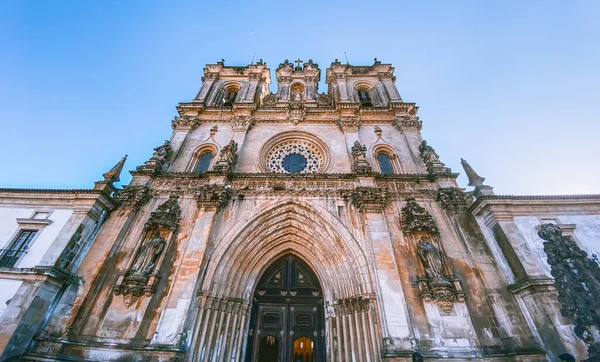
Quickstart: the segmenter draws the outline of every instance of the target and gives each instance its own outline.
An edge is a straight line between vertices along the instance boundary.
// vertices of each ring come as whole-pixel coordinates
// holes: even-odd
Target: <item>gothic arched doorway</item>
[[[325,343],[323,294],[319,282],[311,268],[304,262],[292,255],[287,255],[274,262],[264,273],[256,287],[253,300],[252,313],[249,327],[247,352],[246,357],[246,362],[325,362]]]

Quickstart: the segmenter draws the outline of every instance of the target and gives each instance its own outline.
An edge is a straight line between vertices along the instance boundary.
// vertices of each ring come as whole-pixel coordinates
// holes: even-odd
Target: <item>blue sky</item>
[[[224,58],[228,65],[247,65],[254,55],[265,60],[272,70],[285,59],[314,59],[323,69],[346,52],[352,65],[372,64],[374,56],[395,66],[398,87],[404,100],[419,104],[424,136],[451,169],[462,172],[459,159],[464,156],[499,194],[600,193],[598,158],[600,154],[600,1],[379,1],[273,2],[95,1],[0,1],[0,141],[4,148],[0,187],[87,188],[126,153],[130,156],[125,169],[133,169],[151,155],[152,149],[170,136],[170,125],[178,102],[190,101],[198,91],[204,65]],[[466,179],[461,175],[458,182],[466,188]],[[127,183],[130,177],[126,172],[121,179]],[[323,78],[319,90],[327,91]]]

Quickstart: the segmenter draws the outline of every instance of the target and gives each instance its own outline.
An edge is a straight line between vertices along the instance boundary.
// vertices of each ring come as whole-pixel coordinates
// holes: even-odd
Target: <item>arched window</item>
[[[380,170],[382,174],[394,174],[394,170],[392,164],[390,156],[388,154],[381,152],[380,151],[377,155],[377,159],[379,164]]]
[[[361,106],[364,107],[371,107],[373,106],[369,92],[370,91],[366,88],[362,87],[358,89],[357,89],[359,101]]]
[[[195,171],[199,173],[203,173],[207,172],[210,166],[213,156],[213,155],[210,151],[206,151],[202,153],[201,154]]]
[[[224,89],[222,100],[222,105],[224,106],[231,107],[235,101],[238,93],[239,92],[239,88],[238,87],[234,85],[230,85]]]

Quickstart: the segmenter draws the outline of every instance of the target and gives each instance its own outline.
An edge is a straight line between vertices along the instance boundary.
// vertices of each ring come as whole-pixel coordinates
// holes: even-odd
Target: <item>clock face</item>
[[[302,172],[306,168],[307,162],[306,158],[303,155],[295,153],[290,153],[284,157],[283,162],[283,168],[288,172],[293,173]]]

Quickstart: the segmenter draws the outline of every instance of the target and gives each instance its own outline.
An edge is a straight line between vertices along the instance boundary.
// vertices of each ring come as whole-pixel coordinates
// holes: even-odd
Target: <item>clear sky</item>
[[[473,1],[246,1],[28,1],[1,0],[0,7],[0,140],[3,150],[0,187],[87,188],[125,154],[130,154],[125,169],[133,169],[150,157],[153,148],[168,140],[177,102],[191,101],[199,88],[204,65],[224,58],[227,65],[248,65],[254,55],[265,60],[272,71],[285,59],[312,59],[324,69],[337,57],[344,62],[344,51],[352,65],[371,65],[374,57],[395,67],[398,87],[404,100],[420,105],[419,115],[424,122],[423,136],[449,167],[462,173],[459,160],[464,157],[498,194],[600,193],[600,124],[600,1],[477,0]],[[466,178],[461,175],[458,182],[466,188]],[[125,171],[121,181],[128,182],[130,177]],[[319,90],[327,91],[323,78]]]

